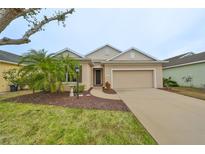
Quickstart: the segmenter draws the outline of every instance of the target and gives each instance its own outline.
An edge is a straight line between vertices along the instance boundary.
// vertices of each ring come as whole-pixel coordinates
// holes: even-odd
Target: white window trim
[[[120,68],[118,69],[111,69],[111,88],[113,88],[113,82],[114,84],[113,79],[113,71],[127,71],[125,70],[130,71],[128,70],[133,71],[140,71],[145,70],[145,71],[147,70],[150,71],[148,70],[153,71],[153,78],[154,84],[154,88],[157,88],[157,80],[156,69],[154,68],[139,68],[135,69],[134,67],[134,69],[126,68],[121,68],[123,69]]]

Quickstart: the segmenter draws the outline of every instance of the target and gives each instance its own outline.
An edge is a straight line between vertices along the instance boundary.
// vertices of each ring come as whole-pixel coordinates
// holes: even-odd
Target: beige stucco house
[[[85,85],[85,89],[89,89],[91,87],[100,86],[104,86],[105,82],[109,82],[112,88],[116,89],[139,88],[162,88],[163,85],[162,80],[162,64],[164,61],[157,60],[157,59],[135,48],[132,48],[128,50],[123,52],[110,45],[105,45],[83,56],[70,49],[66,48],[56,53],[56,55],[67,54],[71,57],[75,58],[79,60],[82,66],[81,74],[81,78],[80,80],[83,85]]]

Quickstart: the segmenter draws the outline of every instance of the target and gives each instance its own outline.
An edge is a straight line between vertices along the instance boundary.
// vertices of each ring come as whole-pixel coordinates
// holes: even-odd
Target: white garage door
[[[116,89],[125,89],[142,88],[153,88],[154,86],[153,75],[153,71],[151,70],[114,70],[113,73],[113,88]]]

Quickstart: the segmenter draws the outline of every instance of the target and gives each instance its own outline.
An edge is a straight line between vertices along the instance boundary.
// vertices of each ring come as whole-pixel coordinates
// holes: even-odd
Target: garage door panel
[[[153,86],[153,71],[149,70],[117,70],[118,71],[113,71],[113,87],[116,89],[120,89],[137,88],[152,88]]]

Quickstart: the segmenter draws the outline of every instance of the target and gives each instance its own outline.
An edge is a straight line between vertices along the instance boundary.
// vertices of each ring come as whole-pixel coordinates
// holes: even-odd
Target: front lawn
[[[42,105],[25,104],[7,103],[0,103],[0,144],[157,144],[153,139],[147,132],[141,124],[136,120],[131,112],[111,111],[79,109],[74,109],[54,106]]]
[[[196,88],[190,87],[171,87],[171,89],[172,91],[183,95],[192,97],[200,99],[205,100],[205,89]]]
[[[0,144],[157,144],[154,140],[140,123],[134,116],[131,112],[102,110],[88,109],[77,109],[73,108],[50,105],[34,104],[27,103],[23,104],[21,103],[7,102],[0,101]],[[0,99],[3,99],[25,94],[30,93],[29,91],[19,91],[21,92],[7,93],[3,94],[5,95],[0,95]]]

